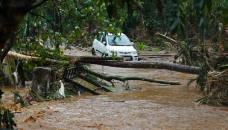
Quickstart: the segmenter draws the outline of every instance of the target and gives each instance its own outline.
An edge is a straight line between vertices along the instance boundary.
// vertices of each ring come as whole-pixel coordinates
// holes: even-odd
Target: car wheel
[[[92,48],[92,55],[95,55],[96,53],[94,48]]]

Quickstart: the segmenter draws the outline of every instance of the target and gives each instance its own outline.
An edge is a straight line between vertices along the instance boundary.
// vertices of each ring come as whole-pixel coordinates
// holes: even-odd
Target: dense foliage
[[[125,33],[136,42],[141,41],[154,40],[154,33],[159,32],[164,33],[169,31],[173,34],[177,32],[182,40],[187,40],[192,37],[198,35],[201,37],[209,38],[216,34],[218,35],[218,24],[223,22],[225,26],[228,22],[227,13],[227,7],[226,0],[213,1],[211,0],[183,0],[179,1],[175,0],[156,0],[152,1],[148,0],[137,1],[133,0],[71,0],[66,1],[57,0],[53,1],[48,1],[38,8],[30,11],[23,20],[18,29],[21,30],[15,41],[19,46],[22,43],[27,43],[26,48],[30,50],[29,46],[37,47],[38,39],[45,40],[50,37],[50,43],[57,48],[54,52],[60,53],[57,47],[64,42],[68,45],[72,43],[77,45],[81,44],[84,46],[90,46],[93,38],[97,32],[103,31],[115,33],[121,32]],[[39,47],[38,52],[43,52]],[[143,34],[144,36],[139,36]]]

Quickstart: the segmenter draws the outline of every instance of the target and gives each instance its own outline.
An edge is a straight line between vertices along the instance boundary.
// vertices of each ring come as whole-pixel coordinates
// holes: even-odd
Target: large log
[[[164,69],[171,70],[181,72],[192,74],[199,74],[201,67],[188,66],[184,65],[180,65],[171,63],[155,62],[126,62],[110,61],[81,61],[84,63],[97,64],[101,65],[114,67],[129,68],[147,68]]]
[[[18,59],[18,58],[24,60],[31,59],[29,60],[34,59],[38,59],[38,57],[30,56],[25,55],[11,51],[9,51],[6,56],[9,57],[13,58]]]
[[[89,62],[87,63],[94,62],[103,62],[106,61],[104,62],[108,61],[106,62],[111,61],[117,61],[122,62],[123,61],[123,57],[117,57],[117,58],[113,60],[113,58],[111,57],[103,57],[89,56],[82,56],[78,57],[72,57],[70,58],[69,56],[69,59],[73,59],[69,62],[72,64],[76,63],[77,62]]]

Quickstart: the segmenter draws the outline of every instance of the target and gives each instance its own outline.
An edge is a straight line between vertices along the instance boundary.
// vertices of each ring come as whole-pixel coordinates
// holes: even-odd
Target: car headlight
[[[137,54],[137,51],[133,51],[133,54]]]

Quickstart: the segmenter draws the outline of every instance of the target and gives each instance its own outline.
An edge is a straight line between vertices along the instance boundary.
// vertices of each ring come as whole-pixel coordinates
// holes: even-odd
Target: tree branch
[[[132,77],[134,76],[127,77],[117,76],[107,75],[101,74],[97,72],[92,71],[88,69],[83,68],[85,69],[85,73],[86,72],[100,78],[105,80],[111,82],[113,79],[118,80],[123,82],[129,80],[138,80],[152,82],[163,84],[178,85],[179,85],[181,84],[177,81],[170,81],[160,80],[148,78],[138,77],[136,76]]]
[[[28,12],[33,9],[37,8],[38,7],[45,3],[45,2],[49,0],[44,0],[42,1],[41,1],[35,5],[34,5],[28,9]]]
[[[129,1],[133,3],[132,4],[136,6],[139,11],[143,14],[144,12],[142,8],[141,7],[140,8],[138,4],[133,1],[135,0],[131,0]]]
[[[53,29],[55,28],[54,24],[44,16],[42,15],[37,14],[30,11],[28,12],[35,16],[38,16],[43,18],[51,25]]]

